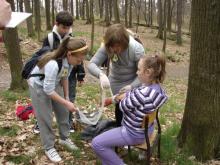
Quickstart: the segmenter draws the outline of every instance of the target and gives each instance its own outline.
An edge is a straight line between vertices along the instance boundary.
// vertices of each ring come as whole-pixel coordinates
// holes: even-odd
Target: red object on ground
[[[32,114],[34,114],[34,110],[32,105],[30,104],[26,104],[28,105],[17,105],[16,108],[16,114],[18,118],[24,121],[29,119],[29,116]]]
[[[105,107],[113,103],[113,102],[112,98],[106,98],[104,104]]]

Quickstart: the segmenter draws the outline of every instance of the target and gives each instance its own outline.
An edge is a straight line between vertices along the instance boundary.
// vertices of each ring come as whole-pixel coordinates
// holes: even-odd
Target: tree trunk
[[[89,10],[89,4],[88,0],[85,0],[86,4],[86,17],[87,19],[86,24],[91,24],[90,11],[89,12],[90,8]]]
[[[109,12],[109,0],[105,0],[105,18],[106,26],[109,26],[110,25]]]
[[[51,11],[52,9],[52,27],[55,23],[55,9],[54,4],[55,6],[54,1],[56,0],[52,0],[51,4],[52,6]]]
[[[51,30],[52,29],[50,17],[50,1],[49,0],[45,0],[45,4],[46,16],[46,26],[47,30]]]
[[[28,36],[30,37],[34,36],[33,24],[32,20],[32,16],[27,19],[27,24]],[[29,0],[25,0],[24,3],[25,7],[25,11],[29,13],[33,12],[31,11],[30,2]]]
[[[172,29],[171,25],[172,27],[171,22],[172,17],[171,12],[171,0],[167,0],[167,9],[168,7],[167,16],[167,31],[171,32],[171,27]]]
[[[71,14],[73,17],[74,19],[74,7],[73,0],[71,0],[70,3]]]
[[[109,0],[108,4],[109,2],[109,19],[111,23],[112,17],[112,10],[113,6],[112,8],[113,4],[112,5],[113,1],[114,0]]]
[[[136,10],[137,16],[137,20],[136,29],[136,33],[138,33],[138,28],[140,20],[140,16],[141,4],[141,0],[138,0],[137,3],[138,3],[136,9],[137,7],[137,12]]]
[[[99,7],[100,19],[104,18],[103,17],[103,12],[104,4],[103,0],[99,0]]]
[[[130,0],[129,5],[129,27],[132,28],[132,0]]]
[[[36,0],[34,1],[35,5],[34,3],[35,18],[35,30],[37,31],[38,37],[38,41],[40,41],[40,37],[41,27],[41,23],[40,8],[40,0]]]
[[[158,31],[157,38],[162,39],[163,39],[163,25],[162,10],[162,4],[161,0],[158,0],[158,19],[159,27]]]
[[[167,33],[166,35],[167,31],[166,29],[167,29],[166,25],[167,27],[167,0],[164,0],[164,25],[163,30],[164,28],[163,41],[163,46],[162,50],[165,54],[166,49],[166,45]]]
[[[182,33],[181,35],[182,31],[181,33],[182,21],[182,0],[177,0],[177,20],[176,18],[177,22],[177,37],[176,35],[177,41],[175,42],[179,45],[183,44],[182,43]]]
[[[94,43],[94,24],[95,26],[94,21],[94,13],[93,8],[94,4],[93,0],[90,0],[90,10],[91,8],[90,13],[92,25],[91,34],[91,42],[90,51],[90,55],[93,55],[93,49],[94,45],[93,47]]]
[[[147,12],[147,0],[144,0],[144,10],[143,15],[144,13],[144,18],[146,25],[146,26],[150,26],[148,25]]]
[[[68,0],[63,0],[63,10],[67,11],[68,9]]]
[[[83,0],[82,3],[82,8],[81,12],[82,10],[82,15],[81,16],[82,20],[85,20],[85,0]]]
[[[21,12],[25,11],[23,9],[23,0],[18,0],[19,2],[19,11]]]
[[[79,2],[80,1],[76,0],[76,18],[78,21],[79,17]]]
[[[128,0],[125,0],[125,26],[128,27],[128,16],[127,18],[128,14]]]
[[[115,23],[120,23],[119,9],[118,6],[118,0],[113,0],[113,4],[114,12]]]
[[[17,27],[14,28],[6,28],[3,32],[3,36],[6,49],[7,53],[7,56],[10,68],[11,74],[11,80],[10,89],[12,90],[19,89],[23,89],[27,87],[27,85],[25,81],[23,79],[22,81],[21,72],[23,66],[21,53],[20,49],[19,40],[18,36]],[[15,11],[15,7],[14,2],[13,0],[7,0],[11,5],[12,11]]]
[[[220,0],[206,0],[202,1],[198,0],[192,0],[192,21],[191,50],[187,96],[184,114],[180,132],[178,138],[179,144],[181,147],[186,146],[192,154],[196,156],[197,159],[204,161],[206,160],[220,157],[220,80],[220,55],[220,46],[219,40],[220,32],[219,28],[220,22]]]

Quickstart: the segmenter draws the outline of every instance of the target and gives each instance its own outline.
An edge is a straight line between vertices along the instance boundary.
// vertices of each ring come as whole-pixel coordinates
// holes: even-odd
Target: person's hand
[[[131,85],[128,85],[124,86],[124,87],[120,89],[119,94],[121,94],[126,93],[126,92],[131,90],[132,88],[132,86]]]
[[[127,94],[124,93],[116,95],[114,99],[116,102],[120,102],[122,100],[127,96],[125,95]]]
[[[81,87],[83,85],[84,81],[82,80],[83,81],[78,81],[78,86]]]
[[[7,24],[11,18],[11,7],[9,3],[8,4],[6,0],[1,0],[0,3],[0,28],[3,29],[4,29],[4,28]]]
[[[68,101],[67,100],[65,106],[70,112],[74,112],[78,110],[78,109],[72,102]]]
[[[104,73],[100,73],[99,77],[101,86],[103,88],[110,88],[110,83],[108,78]]]

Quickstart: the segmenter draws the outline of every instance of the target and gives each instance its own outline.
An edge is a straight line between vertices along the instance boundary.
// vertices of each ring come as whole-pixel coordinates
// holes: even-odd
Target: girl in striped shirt
[[[101,134],[96,137],[92,140],[92,147],[97,155],[101,160],[103,165],[123,165],[124,163],[122,159],[116,154],[113,148],[128,145],[135,145],[143,143],[145,139],[144,130],[142,127],[143,118],[147,113],[151,113],[162,106],[166,101],[167,97],[164,91],[159,84],[163,82],[165,75],[165,59],[157,55],[152,57],[144,57],[139,61],[137,75],[142,84],[141,86],[123,94],[119,94],[115,99],[120,100],[120,109],[123,113],[122,126],[117,128],[112,129]],[[154,129],[154,125],[149,127],[149,135],[151,135]]]

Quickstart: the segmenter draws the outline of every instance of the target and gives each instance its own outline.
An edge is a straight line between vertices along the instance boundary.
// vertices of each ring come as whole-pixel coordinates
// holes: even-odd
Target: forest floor
[[[10,70],[6,58],[4,46],[0,42],[0,164],[33,164],[44,165],[53,164],[46,157],[41,145],[39,135],[35,135],[32,131],[35,121],[33,118],[25,122],[17,120],[15,113],[15,104],[16,100],[20,100],[28,97],[28,91],[20,92],[15,92],[8,90],[10,83]],[[160,119],[163,131],[162,136],[161,163],[174,165],[179,164],[183,165],[196,164],[203,164],[196,161],[194,156],[181,150],[177,146],[177,142],[176,137],[180,128],[180,126],[184,109],[187,87],[190,49],[190,40],[189,36],[183,36],[183,45],[178,47],[172,38],[174,38],[173,34],[168,36],[171,40],[167,40],[167,48],[166,55],[168,59],[167,64],[167,77],[164,86],[170,99],[161,110]],[[87,165],[100,164],[88,143],[81,140],[80,137],[80,131],[71,134],[71,138],[81,150],[72,153],[67,151],[56,143],[56,147],[64,161],[59,164],[72,164]],[[98,105],[100,98],[98,80],[86,73],[85,84],[81,87],[77,87],[77,95],[76,104],[81,108],[89,108],[93,105]],[[159,52],[162,48],[163,41],[156,38],[157,30],[143,27],[139,27],[138,33],[143,41],[147,55]],[[22,57],[24,61],[34,52],[39,48],[42,43],[38,42],[34,39],[27,38],[25,26],[21,26],[19,29],[19,35],[22,40],[20,43],[22,52]],[[76,21],[73,28],[75,36],[79,36],[84,38],[90,43],[90,31],[91,25],[85,25],[83,21]],[[95,28],[95,50],[99,47],[105,28],[97,24]],[[138,160],[138,150],[135,150],[132,154],[132,160],[129,160],[127,156],[124,161],[129,165],[145,164],[145,160]],[[112,118],[114,117],[113,109],[112,105],[106,109],[105,117]],[[219,162],[211,161],[205,164],[220,164]],[[125,149],[121,149],[120,153],[126,153]],[[153,164],[157,164],[156,161],[152,160]],[[55,124],[53,128],[57,128]],[[56,134],[58,137],[58,133],[56,130]],[[84,63],[87,65],[88,61]]]

